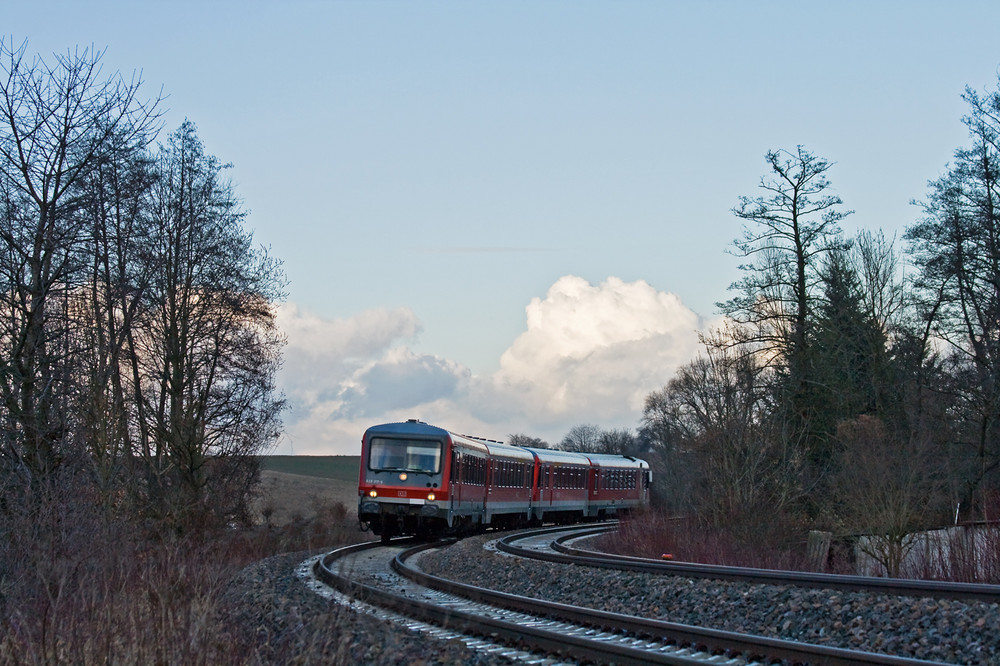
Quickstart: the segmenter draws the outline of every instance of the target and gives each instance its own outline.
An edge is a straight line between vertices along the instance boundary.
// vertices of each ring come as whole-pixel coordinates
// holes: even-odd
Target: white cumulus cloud
[[[698,348],[697,330],[703,325],[700,317],[684,305],[675,294],[659,291],[644,281],[626,282],[613,276],[596,286],[577,276],[564,276],[552,285],[544,299],[536,298],[526,307],[527,329],[502,356],[500,370],[494,379],[498,388],[515,394],[533,419],[543,422],[592,421],[605,421],[630,415],[636,420],[646,394],[665,383],[679,366],[693,358]]]
[[[415,417],[461,432],[500,439],[518,431],[556,443],[574,424],[591,423],[603,427],[636,427],[645,395],[669,381],[678,367],[695,357],[702,320],[672,293],[659,291],[644,281],[626,282],[613,276],[596,286],[579,277],[565,276],[556,281],[543,298],[535,298],[526,306],[526,329],[501,356],[499,370],[491,376],[478,376],[446,355],[415,353],[411,346],[423,325],[410,309],[373,309],[345,319],[326,319],[287,304],[279,312],[279,323],[288,340],[280,382],[292,408],[286,414],[286,438],[278,448],[278,453],[355,454],[361,433],[372,424]]]

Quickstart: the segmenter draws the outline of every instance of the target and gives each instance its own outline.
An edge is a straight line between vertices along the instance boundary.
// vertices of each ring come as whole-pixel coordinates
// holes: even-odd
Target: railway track
[[[512,659],[544,664],[571,662],[630,664],[760,664],[777,662],[811,664],[926,664],[930,662],[717,630],[595,610],[524,597],[446,580],[419,570],[419,555],[428,549],[446,547],[442,542],[411,547],[395,545],[364,544],[341,549],[317,560],[313,569],[316,577],[339,592],[385,610],[457,635],[487,637],[482,649],[494,650]],[[529,551],[536,557],[547,550],[553,555],[571,556],[551,551],[552,529],[539,536],[516,535],[502,539],[499,548],[506,551]],[[598,566],[611,566],[604,558]]]
[[[572,564],[669,575],[745,582],[755,584],[774,584],[904,596],[928,597],[1000,604],[1000,586],[994,585],[922,580],[878,578],[858,576],[774,570],[667,561],[616,555],[575,547],[569,543],[614,529],[608,526],[597,528],[567,530],[563,528],[554,528],[526,535],[518,534],[508,536],[498,541],[498,549],[510,554],[564,564]]]

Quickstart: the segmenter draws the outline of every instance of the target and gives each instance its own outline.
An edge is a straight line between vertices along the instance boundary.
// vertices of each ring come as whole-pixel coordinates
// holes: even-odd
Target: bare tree
[[[242,518],[258,455],[272,444],[280,428],[280,414],[284,404],[274,385],[283,339],[275,324],[274,304],[283,296],[284,280],[280,264],[252,244],[252,235],[243,228],[244,212],[228,181],[222,178],[223,165],[205,151],[192,123],[185,122],[161,149],[152,210],[155,232],[150,259],[155,273],[146,292],[143,311],[130,343],[140,430],[137,450],[149,473],[149,488],[153,509],[184,519],[194,516],[210,519]]]
[[[745,344],[737,345],[719,336],[705,339],[705,354],[679,369],[675,377],[663,388],[647,396],[644,417],[646,427],[659,434],[671,456],[671,466],[686,466],[687,485],[697,514],[718,525],[742,522],[750,526],[764,515],[778,516],[800,496],[796,453],[783,445],[783,440],[775,435],[770,371],[764,363],[765,354]]]
[[[74,293],[74,308],[80,315],[74,334],[79,341],[79,388],[76,395],[79,435],[85,443],[95,470],[99,490],[109,509],[124,496],[119,491],[122,483],[127,483],[135,434],[127,346],[154,269],[154,263],[146,260],[146,249],[152,245],[153,236],[148,213],[150,194],[155,178],[152,160],[142,144],[115,141],[113,149],[85,179],[81,212],[87,223],[86,240],[82,250],[88,262],[80,269],[85,279]]]
[[[981,510],[985,510],[988,494],[1000,488],[1000,88],[982,97],[968,88],[964,97],[971,111],[964,120],[969,132],[970,146],[956,150],[954,162],[944,176],[930,183],[930,193],[922,205],[924,218],[908,229],[906,237],[919,270],[917,282],[928,327],[950,346],[953,365],[967,381],[963,385],[955,384],[960,403],[967,406],[968,421],[962,437],[977,468],[968,480],[962,503],[969,507],[976,496]]]
[[[606,453],[620,455],[629,455],[633,456],[638,454],[638,441],[636,435],[632,430],[624,428],[618,428],[602,431],[599,438],[599,447],[602,453]]]
[[[591,424],[581,424],[571,428],[561,441],[558,448],[567,451],[590,452],[600,452],[600,444],[601,430],[598,426]]]
[[[140,79],[125,80],[119,75],[101,76],[102,53],[87,49],[56,56],[52,65],[40,58],[26,59],[26,43],[17,48],[0,39],[0,194],[3,198],[0,238],[4,289],[4,327],[0,335],[4,348],[0,386],[7,425],[4,454],[37,478],[53,470],[69,432],[67,398],[73,392],[68,388],[70,354],[68,304],[72,290],[78,285],[82,262],[78,250],[87,229],[79,212],[81,184],[107,154],[112,137],[139,144],[149,141],[156,129],[158,98],[148,102],[139,99]]]
[[[859,232],[852,247],[852,263],[856,268],[861,287],[862,301],[867,315],[870,321],[877,322],[882,331],[887,335],[899,324],[899,318],[906,305],[906,296],[905,285],[900,269],[900,263],[893,239],[887,239],[882,231],[872,232],[863,230]]]
[[[744,293],[719,306],[737,321],[756,324],[774,319],[770,328],[781,335],[781,352],[804,348],[814,286],[817,282],[816,258],[831,248],[840,232],[839,222],[852,212],[837,210],[842,203],[839,197],[829,194],[830,184],[826,176],[832,164],[799,146],[794,154],[787,151],[768,151],[766,158],[770,171],[769,175],[761,178],[760,187],[766,194],[756,197],[741,197],[739,205],[733,209],[735,215],[746,222],[742,237],[734,241],[734,252],[739,256],[758,259],[757,263],[742,266],[748,274],[733,286]]]
[[[549,444],[540,438],[521,433],[509,434],[507,443],[513,446],[517,446],[529,448],[533,448],[546,449],[551,448]]]
[[[916,537],[915,532],[934,524],[935,514],[940,515],[944,487],[941,465],[927,443],[915,438],[905,442],[893,436],[880,419],[861,415],[856,419],[842,421],[838,429],[838,437],[842,446],[842,458],[835,485],[839,490],[840,513],[848,531],[865,535],[858,543],[863,551],[884,566],[890,576],[899,576],[901,566]]]

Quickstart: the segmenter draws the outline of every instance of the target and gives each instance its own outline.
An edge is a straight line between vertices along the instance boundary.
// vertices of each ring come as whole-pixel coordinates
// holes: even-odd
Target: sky
[[[898,237],[920,216],[915,205],[965,140],[963,89],[996,90],[1000,68],[1000,2],[868,2],[438,1],[177,0],[152,2],[0,0],[0,36],[45,58],[79,48],[102,49],[105,72],[140,73],[147,98],[163,94],[164,136],[187,119],[195,124],[208,152],[233,165],[228,172],[248,212],[255,239],[282,260],[290,286],[277,316],[287,339],[280,385],[288,401],[284,434],[274,454],[354,455],[366,426],[414,417],[454,431],[501,440],[517,432],[556,443],[576,424],[635,429],[641,422],[643,399],[698,353],[698,333],[715,324],[742,262],[727,251],[742,229],[732,210],[741,195],[756,196],[768,151],[800,146],[832,162],[831,188],[854,213],[842,224],[847,235],[866,228]]]

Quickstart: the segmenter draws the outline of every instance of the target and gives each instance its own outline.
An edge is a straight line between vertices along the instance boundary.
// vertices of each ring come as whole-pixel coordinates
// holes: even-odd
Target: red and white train
[[[358,518],[385,542],[397,535],[465,534],[487,527],[509,528],[546,522],[568,523],[614,517],[648,503],[651,472],[646,461],[626,456],[572,452],[511,446],[500,442],[459,435],[414,419],[403,423],[382,424],[369,428],[362,439]]]

